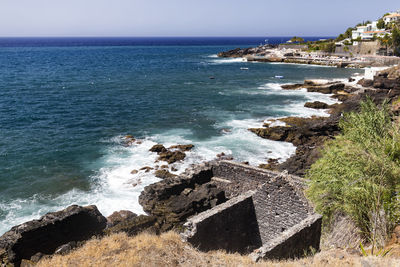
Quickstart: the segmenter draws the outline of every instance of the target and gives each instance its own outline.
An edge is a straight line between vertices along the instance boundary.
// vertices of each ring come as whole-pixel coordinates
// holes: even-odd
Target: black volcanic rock
[[[122,211],[117,211],[113,212],[110,216],[107,217],[107,226],[110,227],[114,226],[128,219],[136,217],[138,215],[128,210],[120,210]]]
[[[225,193],[214,185],[211,181],[213,175],[210,168],[200,168],[191,173],[173,177],[167,178],[157,183],[147,186],[141,194],[139,198],[139,202],[147,213],[157,218],[159,227],[162,232],[172,229],[179,229],[188,217],[209,209],[217,205],[226,201]]]
[[[329,105],[325,103],[319,101],[315,101],[313,102],[309,102],[305,103],[304,107],[316,109],[325,109],[329,108]]]
[[[176,175],[171,173],[167,170],[166,169],[163,169],[155,171],[155,175],[157,178],[161,178],[162,179],[175,177]]]
[[[231,50],[223,52],[218,53],[218,57],[233,57],[231,58],[242,57],[248,55],[253,55],[257,54],[260,55],[264,55],[267,53],[266,50],[267,49],[274,47],[276,47],[272,45],[265,45],[261,46],[249,48],[245,48],[245,49],[238,48]]]
[[[356,83],[364,87],[372,87],[374,82],[372,81],[374,80],[367,79],[363,79],[365,78],[361,79]]]
[[[2,264],[13,264],[18,267],[22,259],[29,259],[35,254],[40,253],[49,255],[54,253],[59,247],[72,241],[81,241],[90,239],[92,236],[101,234],[106,225],[107,221],[105,217],[101,215],[96,206],[88,206],[84,207],[73,205],[61,211],[48,213],[38,220],[33,220],[14,227],[9,231],[0,237],[0,259]]]
[[[127,218],[115,225],[104,230],[104,233],[109,235],[114,233],[123,232],[127,233],[129,236],[133,236],[141,232],[146,231],[154,233],[159,233],[159,228],[157,224],[157,218],[153,216],[149,216],[141,215],[140,216],[136,216]]]
[[[149,151],[159,153],[165,152],[168,150],[161,144],[157,144],[151,147]]]

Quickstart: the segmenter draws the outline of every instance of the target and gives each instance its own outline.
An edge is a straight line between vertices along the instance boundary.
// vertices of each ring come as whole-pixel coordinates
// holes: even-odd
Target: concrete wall
[[[268,258],[282,258],[302,256],[311,247],[318,251],[321,231],[321,216],[314,213],[312,208],[302,192],[303,188],[303,180],[284,173],[278,173],[228,161],[221,161],[212,163],[211,169],[214,176],[211,180],[218,184],[218,187],[223,187],[227,195],[237,195],[228,201],[189,219],[185,225],[187,229],[183,235],[184,239],[200,249],[205,251],[223,249],[232,252],[246,253],[258,247],[252,255],[253,259]],[[242,192],[250,188],[250,191]]]
[[[310,250],[318,251],[320,247],[322,216],[317,214],[309,216],[304,220],[286,231],[276,238],[271,240],[260,248],[254,251],[250,256],[254,261],[258,261],[262,259],[277,259],[300,258],[312,252]]]
[[[250,190],[254,190],[271,178],[276,177],[278,174],[274,172],[261,169],[249,166],[228,161],[220,161],[212,165],[212,172],[215,177],[221,178],[230,182],[228,183],[218,183],[218,186],[222,188],[228,198],[237,196],[241,194]]]
[[[259,231],[254,207],[252,199],[254,192],[250,191],[248,193],[232,199],[227,202],[216,207],[208,211],[202,213],[189,219],[185,225],[187,229],[183,235],[185,240],[201,250],[205,251],[223,249],[229,252],[248,253],[261,246],[262,243]]]
[[[288,182],[281,178],[273,180],[259,188],[253,198],[259,229],[263,244],[264,244],[275,238],[283,232],[305,219],[309,214],[308,203],[299,197],[296,191]]]

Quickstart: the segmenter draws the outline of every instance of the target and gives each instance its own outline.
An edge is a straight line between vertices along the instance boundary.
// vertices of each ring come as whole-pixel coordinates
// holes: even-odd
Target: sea
[[[38,218],[48,212],[60,210],[72,204],[84,205],[95,204],[105,217],[118,210],[130,210],[139,214],[144,213],[137,199],[144,187],[160,180],[151,172],[130,173],[145,166],[153,167],[164,164],[156,161],[158,155],[148,150],[158,142],[167,146],[178,144],[194,144],[184,161],[172,164],[174,174],[179,174],[191,165],[215,159],[217,154],[222,152],[240,162],[246,161],[255,167],[273,157],[283,161],[296,151],[292,144],[261,139],[247,129],[253,127],[261,127],[264,121],[287,116],[328,116],[325,110],[315,110],[303,107],[306,102],[319,100],[331,104],[337,102],[326,94],[308,93],[304,90],[289,91],[281,89],[280,84],[302,82],[306,79],[345,79],[361,70],[305,65],[245,62],[241,59],[218,58],[216,53],[239,47],[249,47],[267,43],[274,44],[288,41],[288,37],[223,37],[158,38],[0,38],[0,235],[15,225]],[[140,142],[127,146],[126,135],[133,135]],[[314,40],[327,37],[310,37],[305,40]]]

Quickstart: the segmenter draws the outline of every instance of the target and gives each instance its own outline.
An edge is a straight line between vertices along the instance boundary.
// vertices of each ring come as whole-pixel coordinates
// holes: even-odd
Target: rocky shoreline
[[[0,266],[31,266],[42,258],[50,255],[67,253],[94,236],[101,236],[119,232],[135,235],[143,230],[158,234],[172,229],[181,232],[187,219],[192,216],[211,209],[238,195],[237,192],[259,188],[262,182],[255,179],[245,184],[233,182],[220,177],[215,169],[218,163],[204,163],[177,176],[168,171],[168,165],[183,160],[186,152],[192,149],[193,145],[176,145],[167,148],[158,143],[149,150],[158,155],[157,161],[166,162],[154,171],[163,181],[147,186],[140,196],[139,201],[148,215],[137,215],[129,211],[118,211],[106,218],[93,206],[82,207],[74,205],[57,212],[49,213],[38,219],[15,226],[0,238]],[[330,116],[305,118],[291,117],[278,119],[285,126],[276,126],[266,123],[260,128],[248,129],[260,137],[276,141],[290,142],[297,147],[295,154],[283,163],[279,163],[278,159],[272,159],[258,167],[303,176],[305,172],[319,157],[321,147],[325,141],[331,139],[340,132],[338,123],[343,113],[357,110],[361,100],[370,97],[375,103],[380,104],[387,98],[392,107],[392,112],[398,114],[400,110],[398,99],[400,95],[400,67],[394,67],[377,73],[373,80],[361,79],[355,87],[342,82],[320,82],[307,80],[302,84],[282,85],[283,90],[297,90],[304,87],[310,92],[329,94],[343,103],[331,105],[316,101],[304,104],[308,108],[329,109]],[[288,178],[291,182],[301,189],[303,181],[299,178]],[[130,136],[126,136],[126,145],[131,145],[135,142],[141,142]],[[219,159],[226,159],[226,155],[220,155]],[[254,167],[249,167],[249,171],[256,171]],[[150,171],[150,169],[144,169],[140,171]],[[251,174],[256,178],[258,174]]]
[[[326,117],[297,118],[289,117],[278,120],[287,124],[284,126],[271,126],[265,123],[262,128],[251,128],[249,130],[261,137],[272,140],[289,142],[297,147],[295,154],[284,162],[279,164],[277,160],[271,159],[265,164],[261,164],[259,167],[277,171],[287,171],[292,174],[303,176],[305,172],[320,156],[320,149],[325,141],[334,138],[340,131],[338,124],[343,112],[357,111],[361,101],[369,97],[377,104],[381,104],[386,98],[390,104],[395,103],[400,94],[400,71],[398,66],[377,73],[373,80],[361,79],[356,86],[350,86],[340,82],[330,82],[323,84],[316,84],[311,81],[306,81],[302,84],[283,85],[282,88],[286,90],[296,90],[300,88],[305,88],[310,92],[317,92],[325,94],[334,94],[331,96],[343,102],[329,106],[324,103],[306,103],[305,107],[318,108],[323,107],[328,108],[330,116]],[[398,112],[399,108],[397,104],[392,106],[392,112]]]
[[[360,56],[351,56],[332,53],[312,52],[306,52],[301,49],[287,47],[286,49],[284,45],[277,46],[269,45],[264,45],[256,47],[243,49],[239,48],[218,53],[218,57],[227,58],[242,58],[247,61],[252,62],[261,62],[284,63],[329,66],[341,68],[361,68],[373,66],[375,67],[382,66],[389,66],[400,63],[400,58],[395,57],[371,56],[366,55]]]

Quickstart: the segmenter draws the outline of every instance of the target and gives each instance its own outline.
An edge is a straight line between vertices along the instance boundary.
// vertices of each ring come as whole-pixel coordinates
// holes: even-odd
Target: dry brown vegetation
[[[82,247],[66,255],[58,255],[51,258],[42,260],[38,265],[46,267],[63,266],[146,266],[267,266],[286,267],[309,266],[389,266],[400,266],[400,260],[392,258],[362,257],[356,255],[352,255],[342,250],[332,250],[316,254],[315,256],[292,261],[281,261],[277,262],[269,261],[254,263],[246,256],[242,256],[238,254],[230,254],[220,251],[204,253],[199,251],[187,244],[181,241],[179,235],[170,231],[159,236],[144,233],[134,237],[129,237],[125,234],[121,233],[105,237],[102,239],[94,239],[89,241]]]

